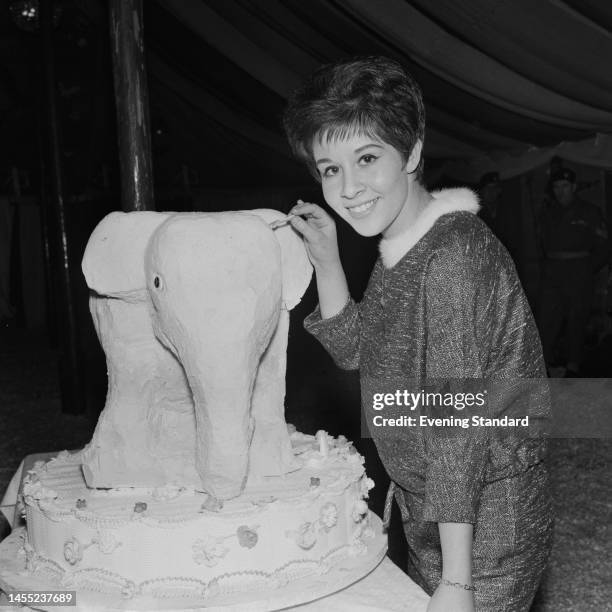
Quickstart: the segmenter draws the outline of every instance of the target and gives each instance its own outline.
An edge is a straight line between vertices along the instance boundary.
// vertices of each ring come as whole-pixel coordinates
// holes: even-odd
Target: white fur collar
[[[401,234],[388,239],[384,238],[379,242],[379,249],[383,263],[386,268],[391,268],[430,230],[438,218],[446,214],[458,211],[467,211],[476,214],[480,208],[477,195],[468,188],[451,188],[430,193],[434,199],[430,202],[408,229]]]

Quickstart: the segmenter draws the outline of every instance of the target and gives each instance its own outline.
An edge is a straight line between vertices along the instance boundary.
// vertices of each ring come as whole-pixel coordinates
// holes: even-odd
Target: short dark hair
[[[399,62],[382,56],[371,56],[351,59],[324,65],[314,72],[291,96],[283,118],[283,123],[290,146],[296,156],[306,162],[313,175],[320,181],[313,159],[312,146],[314,138],[325,138],[329,141],[357,133],[375,137],[394,147],[406,162],[418,140],[424,140],[425,130],[425,110],[420,87]],[[417,168],[417,179],[422,177],[422,159]]]

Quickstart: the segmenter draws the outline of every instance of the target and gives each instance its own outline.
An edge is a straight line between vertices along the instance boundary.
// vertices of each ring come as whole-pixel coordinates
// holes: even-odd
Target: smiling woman
[[[319,204],[299,202],[292,210],[291,226],[302,235],[316,273],[319,306],[305,321],[305,328],[321,342],[342,369],[359,369],[364,417],[393,484],[411,554],[411,578],[432,595],[428,611],[524,611],[530,608],[550,552],[552,524],[543,439],[537,435],[528,440],[517,428],[487,427],[432,427],[417,418],[413,427],[395,419],[385,427],[378,426],[371,398],[399,389],[464,392],[485,389],[498,379],[540,378],[545,374],[538,332],[509,254],[474,213],[479,209],[475,195],[465,188],[429,193],[421,182],[424,109],[419,87],[398,62],[373,56],[322,67],[291,97],[284,123],[291,146],[321,184],[326,203],[361,236],[381,235],[380,253],[361,303],[352,300],[339,256],[334,219]],[[520,403],[530,427],[548,416],[548,400],[533,385],[518,392],[489,394],[484,416],[502,417]]]
[[[313,150],[316,166],[320,174],[324,198],[331,207],[360,234],[364,236],[384,235],[391,236],[400,232],[402,228],[410,225],[431,198],[420,186],[413,173],[419,164],[422,141],[418,141],[407,161],[396,148],[378,139],[374,139],[366,135],[356,134],[342,140],[325,138],[325,134],[315,140]]]

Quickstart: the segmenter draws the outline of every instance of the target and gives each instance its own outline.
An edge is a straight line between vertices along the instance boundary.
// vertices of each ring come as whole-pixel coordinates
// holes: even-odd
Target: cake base
[[[103,595],[91,591],[77,590],[76,595],[76,606],[67,608],[73,612],[132,611],[165,610],[197,612],[225,612],[238,609],[245,612],[259,612],[284,609],[314,601],[340,591],[361,580],[379,565],[387,552],[387,537],[383,532],[381,518],[370,512],[370,526],[374,532],[374,537],[368,540],[367,551],[363,554],[348,558],[321,575],[305,577],[265,593],[238,593],[209,597],[205,600],[189,599],[169,599],[159,600],[143,597],[126,600],[119,596]],[[23,548],[24,528],[15,531],[0,544],[0,588],[5,591],[53,591],[62,590],[55,584],[43,581],[26,571],[26,560]],[[30,606],[34,610],[56,612],[59,606]]]

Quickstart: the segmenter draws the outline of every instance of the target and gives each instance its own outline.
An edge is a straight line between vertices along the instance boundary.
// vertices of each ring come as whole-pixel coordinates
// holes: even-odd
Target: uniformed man
[[[501,200],[502,190],[502,186],[498,172],[488,172],[483,174],[478,184],[478,190],[481,207],[478,215],[483,220],[502,243],[509,251],[509,228],[504,213]]]
[[[608,242],[603,215],[598,207],[576,197],[576,175],[571,169],[561,167],[551,174],[552,201],[542,213],[540,221],[540,235],[544,259],[540,304],[538,318],[545,359],[549,368],[559,365],[565,365],[565,376],[578,376],[583,355],[586,329],[591,310],[595,273],[606,263],[608,255]],[[566,334],[565,364],[557,362],[555,351],[560,332],[564,322]]]

